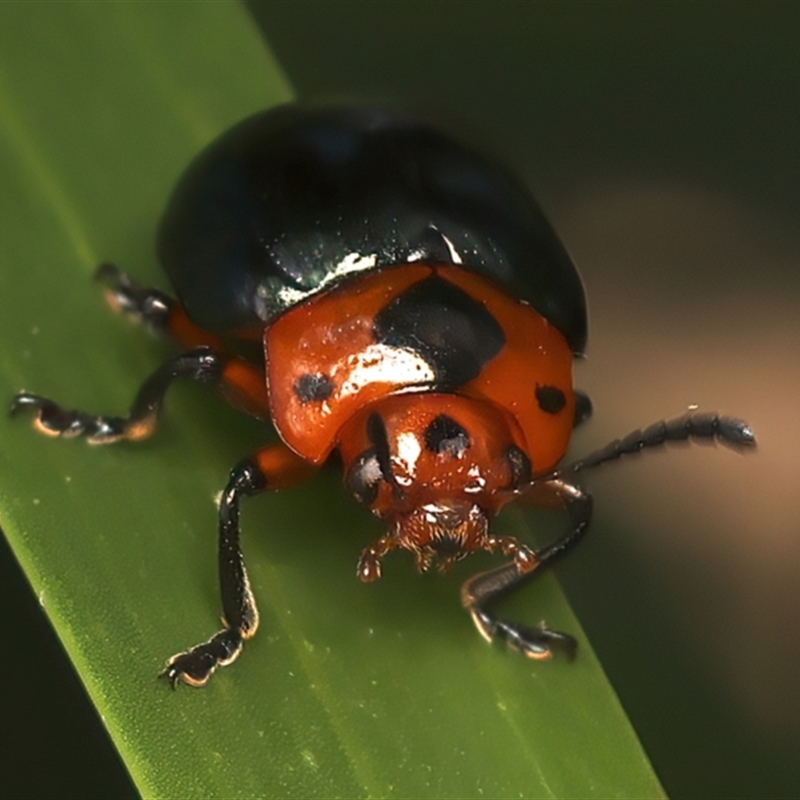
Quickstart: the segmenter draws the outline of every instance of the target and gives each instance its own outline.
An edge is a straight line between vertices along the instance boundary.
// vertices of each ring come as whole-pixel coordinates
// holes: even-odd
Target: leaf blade
[[[477,639],[456,601],[459,574],[440,581],[421,580],[399,559],[378,587],[361,586],[353,577],[357,550],[376,533],[372,521],[342,498],[337,476],[325,473],[304,489],[248,504],[244,512],[245,548],[262,614],[262,629],[235,667],[220,672],[206,690],[171,693],[155,680],[165,656],[211,634],[217,624],[213,497],[231,464],[270,435],[252,421],[237,419],[189,387],[178,387],[158,436],[140,445],[92,449],[79,442],[49,442],[16,421],[3,421],[1,508],[9,540],[143,795],[244,797],[253,796],[658,796],[661,790],[586,642],[579,663],[537,665],[490,649]],[[31,387],[81,408],[124,410],[141,380],[167,350],[106,313],[87,279],[99,259],[112,256],[143,280],[159,281],[150,252],[154,222],[178,172],[205,141],[249,112],[291,97],[285,81],[237,5],[228,4],[127,4],[3,8],[0,101],[3,235],[0,239],[0,293],[5,299],[2,320],[2,392]],[[536,586],[534,612],[569,630],[580,630],[550,575]],[[21,47],[30,29],[38,35],[37,47]]]

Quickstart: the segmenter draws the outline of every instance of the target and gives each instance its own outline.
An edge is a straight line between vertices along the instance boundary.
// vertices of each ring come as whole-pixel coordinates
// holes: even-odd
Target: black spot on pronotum
[[[519,489],[531,483],[532,479],[532,465],[530,460],[523,450],[515,445],[510,445],[506,451],[506,458],[509,465],[512,477],[511,486],[512,489]]]
[[[435,453],[457,456],[469,447],[469,436],[466,430],[458,423],[450,417],[444,414],[440,414],[425,428],[424,439],[426,449]]]
[[[384,345],[411,350],[423,359],[435,376],[432,387],[438,390],[452,390],[462,386],[479,375],[484,366],[499,353],[505,344],[505,335],[501,326],[484,305],[453,284],[434,276],[415,284],[393,300],[375,316],[373,327],[376,341]]]
[[[566,397],[563,391],[557,387],[544,385],[544,386],[537,385],[535,392],[537,402],[541,410],[547,413],[555,415],[561,411],[566,405]]]
[[[300,376],[293,385],[293,390],[301,403],[319,402],[328,399],[334,391],[334,384],[328,376],[320,373],[316,374],[307,373]]]

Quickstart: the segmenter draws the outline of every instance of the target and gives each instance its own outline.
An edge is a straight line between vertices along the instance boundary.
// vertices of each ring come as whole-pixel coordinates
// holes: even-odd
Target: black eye
[[[383,477],[379,461],[375,449],[371,448],[360,455],[351,465],[347,473],[345,481],[347,488],[357,501],[367,506],[371,506],[376,500],[380,481]]]
[[[532,479],[532,464],[525,452],[515,445],[510,445],[506,451],[506,458],[509,465],[512,477],[511,486],[512,489],[519,489],[531,483]]]
[[[566,406],[566,398],[564,392],[557,387],[544,385],[546,386],[536,386],[535,395],[540,409],[545,412],[554,415],[560,412]]]
[[[435,453],[459,456],[469,447],[469,436],[466,430],[448,415],[440,414],[427,427],[424,433],[424,440],[426,449]]]
[[[575,408],[574,427],[580,424],[589,418],[590,418],[593,412],[593,406],[590,398],[583,391],[575,391],[575,395],[576,403]]]

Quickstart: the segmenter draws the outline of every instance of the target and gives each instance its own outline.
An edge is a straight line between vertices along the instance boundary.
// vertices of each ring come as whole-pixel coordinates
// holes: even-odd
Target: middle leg
[[[266,385],[260,368],[243,359],[218,352],[208,347],[200,347],[169,359],[148,377],[138,392],[127,417],[118,417],[68,409],[48,398],[29,392],[20,392],[14,397],[11,407],[12,414],[28,409],[35,413],[34,424],[40,432],[55,436],[84,437],[92,444],[107,444],[122,440],[136,440],[148,437],[156,427],[168,389],[177,378],[185,378],[214,387],[233,403],[256,416],[268,417],[269,409]]]

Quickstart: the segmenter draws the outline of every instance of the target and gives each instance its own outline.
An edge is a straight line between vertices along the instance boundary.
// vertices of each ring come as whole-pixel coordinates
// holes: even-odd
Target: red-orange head
[[[443,393],[405,393],[382,398],[354,417],[341,431],[339,447],[346,471],[346,484],[354,496],[387,523],[387,532],[362,553],[357,575],[366,582],[380,578],[380,558],[393,549],[411,550],[419,570],[428,570],[434,562],[443,571],[470,553],[482,550],[513,556],[524,570],[533,559],[533,553],[510,537],[493,537],[490,532],[490,518],[506,503],[514,499],[531,481],[532,467],[524,449],[524,439],[509,414],[485,400]]]

